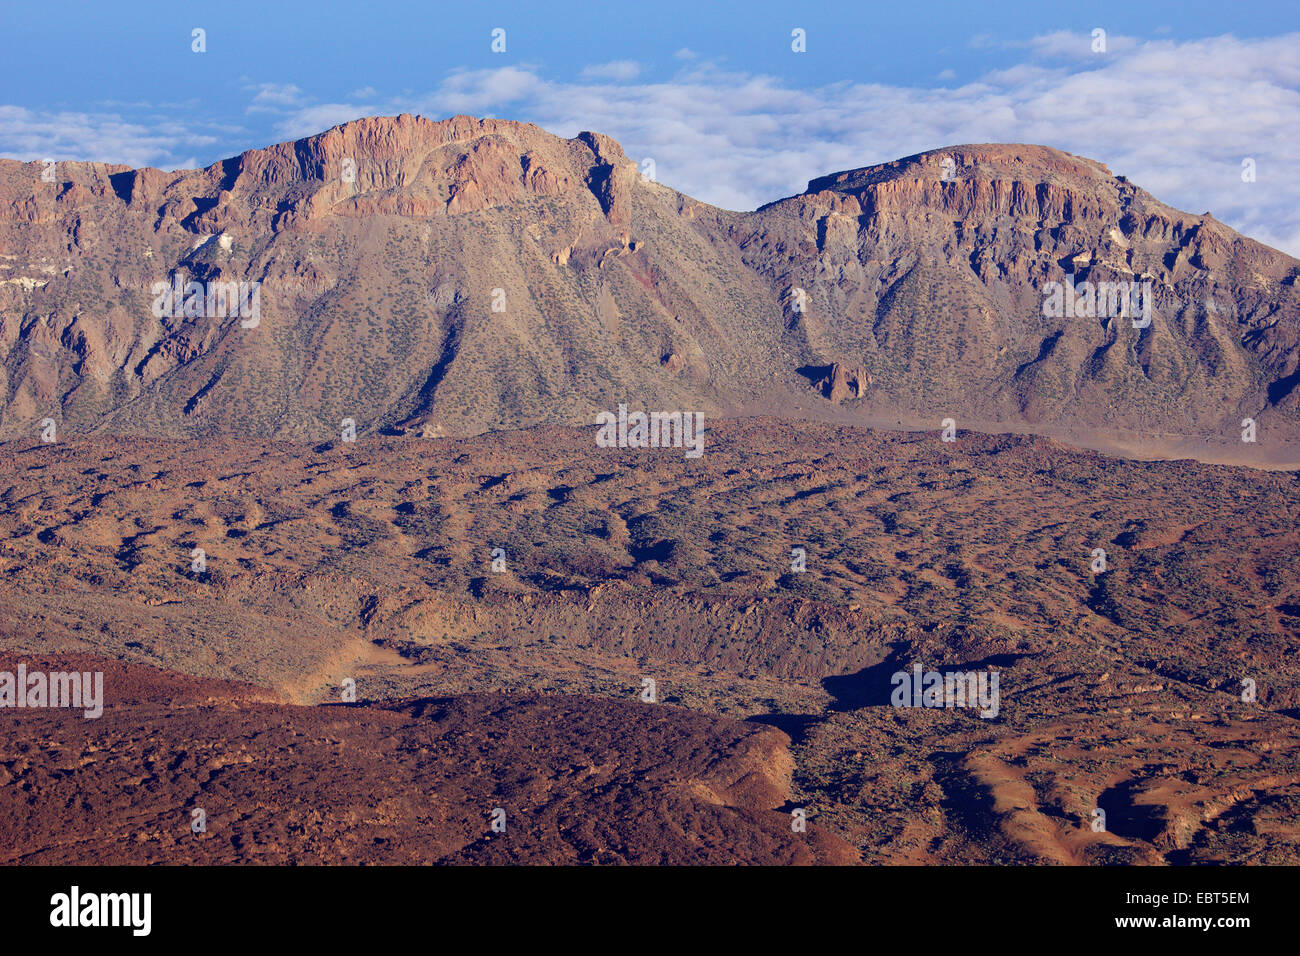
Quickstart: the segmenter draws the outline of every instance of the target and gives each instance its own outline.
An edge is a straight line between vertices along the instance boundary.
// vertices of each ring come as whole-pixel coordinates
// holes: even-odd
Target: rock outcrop
[[[818,383],[819,390],[832,402],[838,404],[850,399],[857,399],[865,397],[868,388],[873,382],[872,376],[860,366],[850,369],[838,363],[832,363],[827,376]]]

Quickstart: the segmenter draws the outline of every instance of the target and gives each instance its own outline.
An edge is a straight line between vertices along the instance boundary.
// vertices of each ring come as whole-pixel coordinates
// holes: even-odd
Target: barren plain
[[[701,460],[670,450],[598,449],[591,428],[543,428],[445,440],[394,434],[312,445],[218,436],[200,441],[104,437],[6,443],[0,451],[0,632],[7,667],[18,661],[106,660],[106,717],[10,710],[21,730],[0,742],[9,861],[303,861],[1293,863],[1300,859],[1300,537],[1297,474],[1183,461],[1130,462],[1028,436],[891,432],[760,418],[710,423]],[[890,675],[916,665],[999,672],[1002,704],[992,720],[970,709],[890,707]],[[505,806],[511,828],[492,841],[487,814]],[[207,806],[208,833],[190,833],[190,807]],[[808,832],[791,832],[792,810],[807,812]]]

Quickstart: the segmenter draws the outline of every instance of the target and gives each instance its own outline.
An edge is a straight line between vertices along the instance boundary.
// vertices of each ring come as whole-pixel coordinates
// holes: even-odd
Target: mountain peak
[[[1034,183],[1071,181],[1077,183],[1097,183],[1117,180],[1109,168],[1102,163],[1049,147],[1029,144],[967,144],[931,150],[887,162],[829,174],[809,181],[805,194],[829,191],[854,194],[878,183],[910,179],[915,180],[958,181],[975,177]]]
[[[1040,145],[958,145],[813,179],[807,192],[748,213],[720,211],[644,179],[617,141],[591,130],[565,140],[528,123],[460,116],[439,120],[404,114],[364,118],[194,170],[170,172],[60,163],[58,183],[41,181],[38,165],[0,162],[0,334],[9,362],[0,372],[0,435],[24,434],[47,416],[70,428],[172,434],[239,432],[318,440],[345,417],[371,429],[418,421],[434,436],[588,419],[593,410],[619,406],[707,410],[797,406],[813,416],[855,414],[1026,426],[1226,434],[1247,416],[1275,435],[1300,435],[1300,264],[1211,220],[1174,211],[1100,163]],[[198,283],[259,285],[259,323],[253,330],[237,316],[157,316],[150,290],[180,274]],[[1150,286],[1151,322],[1139,328],[1113,315],[1051,316],[1043,292],[1069,276],[1076,282]]]

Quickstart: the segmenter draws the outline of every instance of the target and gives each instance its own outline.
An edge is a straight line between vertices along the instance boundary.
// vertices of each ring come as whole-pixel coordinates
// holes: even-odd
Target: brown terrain
[[[558,695],[482,694],[358,705],[305,707],[282,703],[248,685],[183,677],[140,665],[107,664],[97,657],[26,661],[40,669],[104,669],[113,704],[98,721],[56,710],[22,710],[0,756],[0,863],[399,863],[790,864],[855,862],[857,856],[845,842],[812,828],[794,834],[784,812],[792,763],[781,732],[664,706]],[[504,829],[492,830],[491,813],[504,809]],[[201,833],[192,829],[195,808],[204,813]],[[7,656],[2,664],[12,672],[18,661]]]
[[[701,459],[673,450],[598,449],[591,428],[551,428],[440,440],[401,435],[313,445],[234,438],[187,441],[107,437],[8,443],[0,472],[0,640],[10,662],[87,655],[112,661],[100,720],[60,712],[0,711],[24,731],[7,736],[1,761],[10,817],[30,821],[10,860],[477,860],[765,862],[1290,863],[1300,861],[1300,538],[1296,473],[1193,463],[1122,461],[1036,437],[894,432],[751,418],[711,424]],[[1001,712],[890,707],[890,675],[913,666],[1000,672]],[[486,814],[508,805],[513,829],[489,844]],[[791,843],[789,810],[806,808],[810,829]],[[208,809],[209,833],[188,834],[190,806]],[[1108,570],[1095,575],[1088,564],[1094,547],[1108,552]],[[807,572],[790,570],[794,547],[807,550]],[[656,681],[657,703],[639,700],[644,678]],[[1093,809],[1107,812],[1106,831],[1091,829]],[[192,571],[193,549],[205,550],[206,571]],[[338,703],[350,677],[359,703]],[[202,679],[154,675],[144,664]]]
[[[104,670],[105,712],[0,708],[0,861],[8,863],[941,863],[1127,864],[1300,863],[1300,529],[1300,262],[1201,216],[1178,212],[1096,162],[1037,145],[958,146],[815,179],[804,193],[743,214],[714,208],[642,177],[617,143],[595,132],[566,140],[517,122],[403,116],[362,120],[195,170],[167,172],[90,163],[0,165],[0,668]],[[704,412],[704,454],[598,447],[593,416],[618,407]],[[892,675],[914,667],[999,675],[999,711],[891,706]],[[1136,329],[1126,316],[1046,317],[1043,290],[1069,275],[1077,282],[1150,282],[1152,324]],[[153,285],[176,279],[260,284],[259,315],[155,316]],[[190,832],[192,809],[206,811],[206,832]]]

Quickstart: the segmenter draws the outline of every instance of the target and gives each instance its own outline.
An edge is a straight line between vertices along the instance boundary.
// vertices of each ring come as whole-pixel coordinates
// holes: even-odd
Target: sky
[[[706,2],[540,3],[262,2],[6,3],[0,24],[0,158],[94,160],[168,169],[203,166],[252,148],[306,136],[357,117],[410,112],[437,119],[460,113],[533,122],[564,137],[589,129],[613,136],[638,163],[652,158],[657,180],[719,207],[745,210],[803,190],[811,178],[946,146],[982,142],[1040,143],[1099,160],[1173,206],[1195,214],[1206,212],[1252,237],[1300,257],[1300,2],[1293,0],[1226,2],[1005,2],[710,3]],[[493,51],[493,30],[504,30],[504,51]]]

